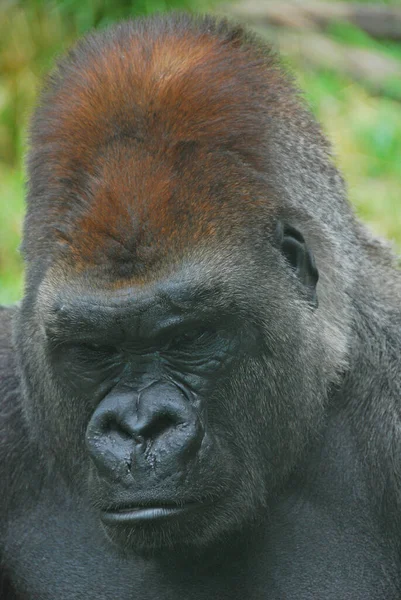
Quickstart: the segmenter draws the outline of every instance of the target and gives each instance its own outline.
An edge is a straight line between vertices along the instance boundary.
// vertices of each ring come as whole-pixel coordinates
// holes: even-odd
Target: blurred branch
[[[283,2],[260,0],[245,0],[230,6],[230,13],[236,17],[258,25],[271,25],[307,29],[325,28],[333,22],[340,21],[347,21],[360,28],[374,38],[385,38],[391,40],[401,40],[401,8],[378,4],[368,4],[337,2]]]
[[[275,41],[281,50],[285,53],[299,58],[305,62],[321,68],[333,69],[361,82],[374,92],[392,96],[389,85],[389,81],[401,80],[401,63],[395,59],[367,49],[347,46],[334,41],[318,33],[295,33],[283,30],[274,34]],[[395,99],[399,99],[398,93]]]

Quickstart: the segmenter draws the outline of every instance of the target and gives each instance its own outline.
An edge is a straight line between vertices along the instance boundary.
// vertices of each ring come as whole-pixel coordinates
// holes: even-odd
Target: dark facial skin
[[[167,545],[192,545],[216,535],[211,529],[239,527],[250,517],[241,507],[247,483],[237,484],[237,464],[243,460],[237,446],[239,438],[249,435],[252,446],[259,437],[257,412],[252,418],[252,407],[244,405],[245,395],[237,399],[237,409],[244,415],[232,418],[236,403],[233,398],[237,371],[257,368],[261,352],[260,332],[256,322],[243,323],[240,307],[227,291],[209,281],[208,287],[190,285],[183,275],[150,285],[110,292],[106,301],[103,292],[81,292],[81,284],[59,289],[43,317],[47,354],[50,358],[53,382],[64,398],[84,409],[85,416],[77,430],[71,432],[80,448],[83,440],[76,436],[85,427],[85,443],[80,486],[89,497],[108,536],[122,548],[140,551],[163,549]],[[285,274],[302,300],[303,310],[310,311],[316,304],[315,291],[317,274],[313,261],[300,233],[280,224],[272,239],[274,252],[281,253]],[[252,501],[252,512],[256,515],[261,506],[264,486],[270,482],[261,480],[260,496]],[[256,380],[249,388],[247,398],[260,393]],[[254,426],[249,433],[244,411],[248,412]],[[253,478],[254,466],[250,464],[243,471]]]
[[[199,309],[195,300],[178,293],[175,298],[162,289],[155,295],[134,301],[116,299],[112,306],[99,310],[96,306],[95,317],[102,325],[93,327],[90,316],[95,304],[85,306],[85,299],[73,306],[63,305],[52,327],[52,343],[58,349],[53,353],[54,367],[63,385],[65,372],[73,374],[71,394],[79,394],[83,401],[94,407],[86,431],[86,447],[91,460],[88,491],[108,532],[114,539],[148,535],[148,544],[152,545],[159,529],[166,535],[173,535],[179,523],[179,537],[188,537],[187,529],[193,526],[194,513],[199,527],[204,514],[218,503],[225,487],[223,482],[232,478],[233,463],[229,459],[224,466],[216,458],[216,438],[207,421],[207,402],[227,375],[239,350],[232,318]],[[92,334],[87,338],[71,341],[71,322],[78,328],[81,337],[88,326]],[[132,298],[138,295],[131,289]],[[60,334],[67,341],[60,342]]]

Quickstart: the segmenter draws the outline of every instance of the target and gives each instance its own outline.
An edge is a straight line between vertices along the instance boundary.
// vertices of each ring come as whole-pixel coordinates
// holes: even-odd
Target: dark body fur
[[[269,51],[263,50],[248,35],[211,19],[191,20],[188,16],[156,19],[114,28],[105,34],[96,34],[67,58],[47,87],[33,124],[27,218],[23,251],[27,262],[27,290],[21,306],[0,310],[0,524],[1,600],[398,600],[401,595],[401,279],[389,251],[359,225],[346,201],[342,181],[330,160],[330,150]],[[76,297],[100,298],[99,310],[128,286],[138,296],[155,281],[174,279],[188,260],[178,283],[185,286],[204,277],[219,290],[219,311],[227,300],[219,286],[229,281],[233,311],[254,332],[257,343],[241,332],[241,360],[233,371],[213,382],[207,426],[223,440],[212,455],[199,450],[200,468],[192,482],[188,473],[182,487],[156,480],[154,489],[177,495],[203,486],[222,491],[224,501],[188,529],[160,529],[133,542],[129,535],[113,546],[100,525],[97,510],[105,491],[101,489],[95,499],[88,497],[93,475],[82,439],[95,406],[69,383],[62,384],[50,367],[42,330],[47,327],[45,317],[60,288],[71,305]],[[310,310],[303,287],[289,271],[274,243],[275,223],[279,218],[301,229],[321,273],[317,288],[318,305]],[[141,86],[125,89],[121,58],[143,38],[155,52],[140,55],[147,66],[142,75],[133,71]],[[152,111],[137,92],[148,88],[150,73],[166,67],[169,77],[152,79]],[[79,371],[63,367],[61,376],[74,380]],[[154,40],[161,40],[159,58],[149,65],[146,61],[156,55]],[[134,200],[125,200],[134,188]]]

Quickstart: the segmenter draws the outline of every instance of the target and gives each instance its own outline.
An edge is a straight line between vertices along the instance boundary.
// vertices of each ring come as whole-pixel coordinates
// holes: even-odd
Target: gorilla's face
[[[26,396],[26,415],[46,452],[54,452],[58,466],[80,493],[89,499],[109,537],[123,547],[139,551],[179,545],[204,545],[254,519],[291,469],[320,416],[327,385],[327,375],[322,369],[325,356],[314,321],[316,270],[300,234],[291,228],[280,229],[261,257],[259,247],[207,253],[196,263],[188,260],[173,272],[149,283],[127,287],[109,286],[100,277],[88,279],[88,273],[73,279],[63,272],[51,269],[39,287],[35,300],[26,295],[18,322]]]

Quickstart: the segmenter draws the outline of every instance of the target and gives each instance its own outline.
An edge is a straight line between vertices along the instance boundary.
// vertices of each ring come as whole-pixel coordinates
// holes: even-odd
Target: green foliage
[[[93,27],[101,27],[122,18],[175,8],[205,12],[211,8],[210,0],[92,0],[88,2],[80,0],[0,0],[0,303],[10,302],[20,298],[22,291],[22,265],[17,250],[20,240],[24,190],[22,168],[22,159],[26,144],[27,119],[32,110],[40,82],[53,63],[55,57],[65,50],[75,39]],[[379,233],[388,237],[401,249],[401,112],[400,108],[401,84],[399,80],[388,82],[388,98],[371,94],[365,86],[337,73],[325,70],[307,70],[293,57],[291,63],[298,75],[308,101],[333,142],[337,160],[349,185],[350,197],[359,215]],[[329,33],[336,41],[384,53],[401,63],[401,46],[393,42],[377,42],[353,26],[341,23],[333,25]],[[400,0],[389,0],[394,5]]]
[[[401,45],[397,42],[386,40],[387,41],[373,39],[366,33],[350,23],[342,22],[334,22],[328,27],[328,31],[333,39],[343,43],[350,47],[357,47],[376,52],[380,55],[386,56],[401,63]],[[399,77],[389,77],[384,86],[383,92],[385,96],[401,101],[401,81]]]
[[[1,168],[0,173],[0,304],[10,302],[16,300],[21,297],[22,289],[22,263],[19,255],[17,249],[20,242],[21,230],[21,225],[24,209],[23,194],[23,179],[20,171],[7,171]]]
[[[401,196],[400,192],[401,180],[401,114],[399,102],[383,97],[370,96],[364,87],[333,72],[321,71],[301,71],[299,75],[301,85],[306,91],[306,97],[320,122],[321,121],[328,136],[332,140],[337,162],[345,177],[348,185],[350,198],[359,216],[368,223],[377,234],[384,236],[393,241],[396,249],[401,250]]]

